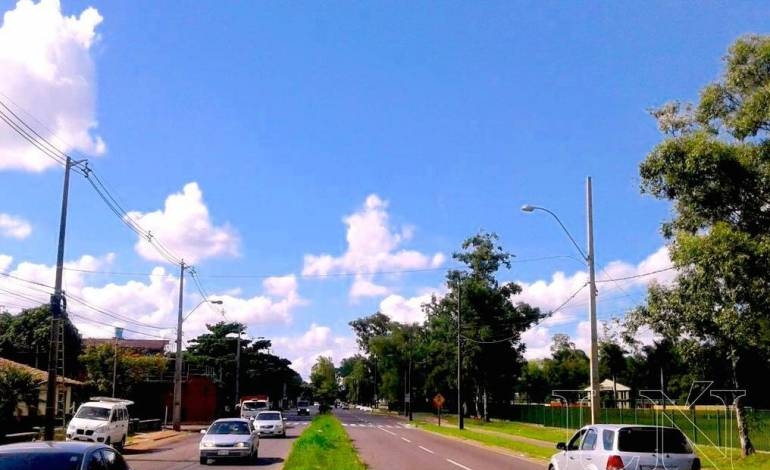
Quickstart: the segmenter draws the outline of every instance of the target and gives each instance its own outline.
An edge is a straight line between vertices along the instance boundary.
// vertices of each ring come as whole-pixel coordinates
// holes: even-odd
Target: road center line
[[[436,454],[431,450],[422,446],[419,446],[419,448],[431,454]]]
[[[446,460],[450,463],[451,463],[465,470],[472,470],[470,468],[459,463],[447,458]]]
[[[402,437],[400,438],[406,442],[410,443],[413,442],[408,439],[404,437]]]
[[[378,429],[379,429],[390,434],[395,436],[397,434],[395,433],[390,431],[382,427],[378,427]]]

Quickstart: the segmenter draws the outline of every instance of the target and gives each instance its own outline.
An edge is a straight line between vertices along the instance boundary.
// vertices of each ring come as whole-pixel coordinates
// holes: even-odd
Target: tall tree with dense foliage
[[[0,356],[21,363],[43,370],[48,370],[50,342],[51,318],[48,305],[41,306],[22,310],[19,314],[13,315],[7,312],[0,314]],[[82,340],[78,330],[67,316],[64,325],[64,374],[69,377],[76,377],[83,371],[77,358],[81,354]]]
[[[37,409],[40,389],[40,385],[30,373],[19,367],[12,366],[0,367],[0,428],[4,433],[15,430],[14,416],[19,402],[24,402],[32,412]]]
[[[113,344],[103,344],[96,346],[88,346],[79,358],[86,371],[86,382],[92,387],[94,392],[99,395],[111,395],[113,388],[113,376],[115,380],[115,391],[125,398],[133,398],[136,386],[148,380],[148,378],[161,376],[167,365],[167,357],[160,355],[153,355],[149,356],[135,353],[127,349],[115,348]]]
[[[741,389],[741,359],[748,354],[761,354],[769,358],[770,272],[770,81],[770,36],[746,36],[732,45],[725,60],[726,69],[720,80],[705,87],[696,106],[670,103],[653,112],[665,137],[641,163],[642,192],[673,203],[673,217],[661,227],[678,274],[672,286],[654,285],[649,289],[646,305],[631,314],[629,325],[647,324],[660,334],[670,338],[688,337],[718,348],[733,370],[732,387]],[[742,453],[746,455],[754,452],[746,422],[743,399],[737,396],[734,401]]]
[[[466,270],[450,270],[447,275],[449,293],[441,299],[434,299],[425,307],[428,315],[427,326],[434,350],[445,352],[442,361],[449,362],[446,358],[454,356],[457,327],[458,304],[460,316],[461,356],[464,381],[464,396],[470,397],[477,414],[488,418],[488,402],[508,403],[513,397],[513,390],[524,363],[523,354],[525,347],[521,341],[521,333],[544,317],[540,310],[522,302],[514,303],[512,299],[522,291],[515,283],[499,283],[496,277],[501,268],[509,268],[512,255],[497,244],[498,238],[495,234],[481,232],[464,241],[461,251],[454,253],[454,259],[466,265]]]
[[[336,371],[331,357],[320,356],[312,367],[310,380],[314,390],[314,396],[322,402],[328,405],[332,403],[337,398],[338,387]]]

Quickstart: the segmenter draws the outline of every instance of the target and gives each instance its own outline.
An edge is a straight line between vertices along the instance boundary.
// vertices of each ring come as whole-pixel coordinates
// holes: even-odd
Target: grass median
[[[361,461],[348,436],[340,422],[334,416],[325,414],[317,416],[294,443],[283,468],[289,470],[333,469],[338,470],[365,470],[366,466]]]

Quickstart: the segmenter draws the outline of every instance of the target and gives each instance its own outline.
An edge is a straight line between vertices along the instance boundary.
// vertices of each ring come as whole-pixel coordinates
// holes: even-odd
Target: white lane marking
[[[412,442],[408,439],[404,437],[402,437],[400,438],[406,442],[410,443]]]
[[[422,446],[419,446],[419,448],[431,454],[436,454],[431,450]]]
[[[378,427],[378,429],[379,429],[390,434],[395,436],[397,434],[395,433],[390,431],[382,427]]]
[[[446,460],[450,463],[451,463],[465,470],[472,470],[470,468],[459,463],[447,458]]]

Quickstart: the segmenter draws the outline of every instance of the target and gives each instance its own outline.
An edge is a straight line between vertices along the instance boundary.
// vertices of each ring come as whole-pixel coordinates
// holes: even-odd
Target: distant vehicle
[[[124,447],[128,432],[129,416],[127,406],[134,402],[122,399],[106,397],[91,397],[91,401],[82,404],[68,424],[65,435],[66,440],[71,440],[95,442],[111,445],[120,450]]]
[[[240,418],[253,419],[259,412],[271,409],[270,408],[270,403],[268,395],[257,395],[255,396],[243,398],[240,403]]]
[[[130,470],[130,467],[118,451],[104,444],[89,442],[75,442],[37,441],[4,445],[0,445],[0,470],[89,470],[93,469]]]
[[[286,433],[284,419],[280,411],[262,411],[257,414],[252,423],[254,428],[260,436],[270,435],[275,436],[286,437]]]
[[[205,465],[211,460],[246,458],[252,463],[256,463],[258,459],[259,441],[259,434],[252,428],[250,420],[241,418],[223,418],[213,422],[207,430],[201,430],[203,436],[199,445],[200,459],[200,464]]]
[[[701,461],[695,454],[686,436],[678,428],[655,426],[637,425],[598,424],[586,426],[577,431],[568,443],[561,442],[556,445],[560,452],[552,456],[548,470],[589,470],[604,469],[608,470],[639,469],[656,469],[701,470]]]
[[[349,404],[346,402],[342,402],[341,405],[341,409],[349,409]]]
[[[313,403],[313,406],[318,407],[320,406],[320,402],[317,401]]]
[[[309,416],[310,414],[310,405],[309,401],[305,400],[298,400],[297,403],[297,414],[301,416],[301,415],[305,415]]]

